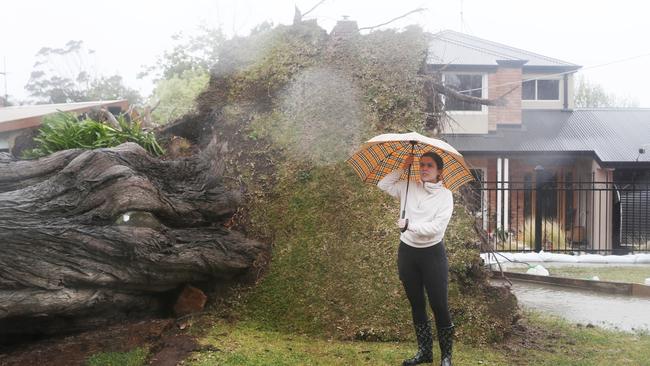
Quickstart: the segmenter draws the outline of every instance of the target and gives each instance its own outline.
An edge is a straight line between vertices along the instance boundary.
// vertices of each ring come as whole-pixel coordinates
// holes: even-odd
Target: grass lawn
[[[137,348],[127,352],[102,352],[91,356],[87,361],[87,366],[138,366],[145,365],[148,357],[149,351],[147,348]]]
[[[269,330],[253,322],[247,321],[228,323],[221,319],[212,319],[200,342],[210,350],[195,353],[184,361],[185,365],[197,366],[202,365],[397,365],[414,352],[416,345],[411,342],[372,342],[331,340]],[[525,319],[521,320],[522,326],[517,328],[515,334],[504,343],[497,345],[473,346],[459,342],[455,343],[454,365],[629,365],[650,365],[650,335],[621,333],[594,328],[581,327],[534,313],[526,313]],[[434,344],[435,359],[439,357],[437,344]]]
[[[549,270],[551,276],[581,279],[590,279],[594,276],[598,276],[601,281],[607,281],[633,283],[638,283],[643,284],[645,279],[650,277],[650,266],[605,266],[601,267],[591,266],[549,266],[541,264]],[[506,271],[519,272],[527,272],[527,266],[510,266]]]

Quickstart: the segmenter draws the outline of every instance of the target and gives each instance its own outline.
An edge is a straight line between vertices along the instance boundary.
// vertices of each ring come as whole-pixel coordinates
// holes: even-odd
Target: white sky
[[[328,32],[342,15],[348,15],[362,27],[378,24],[419,7],[426,7],[428,11],[412,15],[390,26],[397,27],[415,23],[432,32],[447,29],[460,30],[475,36],[589,67],[641,55],[645,56],[607,66],[581,71],[587,78],[602,85],[607,91],[638,100],[640,107],[650,107],[650,22],[648,18],[649,3],[644,1],[560,0],[533,1],[521,0],[373,1],[327,0],[306,18],[315,18]],[[287,24],[292,21],[295,3],[304,13],[320,0],[187,0],[183,1],[121,0],[102,1],[94,0],[3,0],[0,9],[0,73],[6,57],[8,95],[24,100],[27,95],[23,88],[27,82],[38,50],[44,46],[60,48],[69,40],[83,40],[86,47],[96,51],[97,70],[107,75],[118,73],[124,78],[127,85],[139,89],[146,96],[151,90],[151,82],[135,79],[142,66],[154,63],[156,56],[172,46],[171,35],[179,31],[192,32],[201,24],[218,25],[229,35],[246,35],[252,27],[266,20]],[[4,80],[0,74],[0,93],[4,94]],[[465,22],[461,30],[461,3]]]

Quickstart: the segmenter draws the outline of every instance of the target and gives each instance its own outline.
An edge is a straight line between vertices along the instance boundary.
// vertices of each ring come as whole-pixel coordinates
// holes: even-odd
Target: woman
[[[399,219],[396,224],[402,232],[398,252],[398,272],[412,309],[412,314],[418,345],[418,350],[415,356],[404,361],[402,365],[413,365],[432,362],[433,357],[432,352],[433,342],[431,330],[431,323],[427,316],[424,291],[426,291],[435,319],[441,353],[441,366],[451,366],[453,327],[448,308],[448,266],[443,238],[446,229],[453,212],[453,197],[451,192],[443,186],[441,176],[444,167],[443,160],[432,151],[422,155],[420,162],[420,170],[422,183],[412,182],[408,192],[409,198],[407,202],[405,219]],[[400,176],[412,163],[414,157],[408,157],[401,168],[385,176],[378,184],[379,188],[404,202],[407,191],[407,182],[398,180]]]

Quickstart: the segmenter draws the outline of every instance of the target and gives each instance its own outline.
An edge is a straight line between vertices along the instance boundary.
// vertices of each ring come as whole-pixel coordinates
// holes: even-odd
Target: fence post
[[[543,175],[544,169],[541,165],[537,165],[534,170],[536,174],[535,187],[536,196],[535,201],[536,202],[535,207],[535,252],[539,253],[542,249],[542,235],[543,237],[542,228],[542,201],[542,195]]]

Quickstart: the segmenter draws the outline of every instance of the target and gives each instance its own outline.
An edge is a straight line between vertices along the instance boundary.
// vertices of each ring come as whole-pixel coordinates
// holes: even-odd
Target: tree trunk
[[[214,167],[218,166],[215,157],[199,156],[179,160],[165,161],[150,157],[139,145],[127,143],[111,149],[61,151],[39,160],[18,161],[5,154],[0,154],[0,336],[19,333],[44,332],[43,324],[52,324],[51,331],[65,327],[52,319],[76,320],[76,328],[84,328],[84,322],[78,319],[89,319],[88,326],[98,323],[96,319],[118,311],[129,312],[160,308],[161,294],[176,289],[183,284],[227,279],[247,271],[265,246],[224,227],[223,222],[233,215],[239,200],[239,193],[227,191]],[[19,323],[26,329],[15,329],[16,320],[26,320]]]

